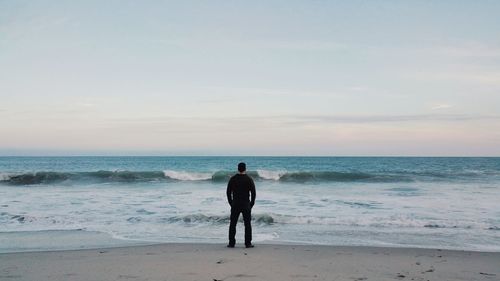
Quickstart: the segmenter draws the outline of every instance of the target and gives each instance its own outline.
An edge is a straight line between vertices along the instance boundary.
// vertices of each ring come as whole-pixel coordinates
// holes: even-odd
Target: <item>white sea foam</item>
[[[191,172],[181,171],[165,170],[164,172],[163,170],[165,177],[167,177],[173,179],[187,181],[191,181],[210,180],[212,177],[212,173]]]
[[[6,181],[10,180],[10,174],[2,172],[0,172],[0,181]]]
[[[257,170],[257,173],[260,178],[268,180],[279,180],[285,173],[286,175],[286,171],[280,171],[262,170]]]

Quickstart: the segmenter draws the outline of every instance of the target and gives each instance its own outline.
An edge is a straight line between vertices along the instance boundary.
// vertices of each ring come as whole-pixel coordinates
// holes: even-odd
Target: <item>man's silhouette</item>
[[[238,169],[239,173],[231,177],[228,183],[227,190],[227,197],[231,210],[229,232],[229,242],[228,247],[233,248],[236,242],[235,238],[236,232],[236,226],[240,213],[242,213],[245,227],[245,245],[248,249],[254,247],[251,242],[252,240],[251,217],[251,210],[255,202],[256,194],[254,182],[252,178],[246,174],[246,163],[238,163]]]

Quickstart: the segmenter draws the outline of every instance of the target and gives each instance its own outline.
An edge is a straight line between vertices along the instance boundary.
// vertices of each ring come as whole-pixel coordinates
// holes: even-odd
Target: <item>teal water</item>
[[[67,231],[106,233],[121,241],[226,243],[229,210],[225,197],[226,180],[234,173],[238,162],[244,161],[257,186],[257,202],[253,211],[254,239],[256,243],[307,243],[336,245],[403,246],[495,251],[500,251],[500,162],[500,158],[423,158],[401,157],[0,157],[0,234],[22,233],[23,237],[42,232]],[[9,239],[0,239],[0,252],[9,243]],[[241,242],[243,229],[240,224],[237,236]],[[42,248],[51,248],[49,243]]]

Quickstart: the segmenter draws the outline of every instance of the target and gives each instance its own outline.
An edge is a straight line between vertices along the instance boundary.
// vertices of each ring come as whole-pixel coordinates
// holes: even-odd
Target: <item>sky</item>
[[[120,1],[48,1],[0,0],[0,155],[306,155],[329,156],[500,156],[500,1]]]

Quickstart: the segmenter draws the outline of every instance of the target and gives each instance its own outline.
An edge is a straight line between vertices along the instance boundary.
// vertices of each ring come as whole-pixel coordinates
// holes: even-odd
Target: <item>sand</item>
[[[282,280],[347,280],[351,281],[374,280],[500,280],[500,253],[457,251],[430,249],[322,246],[300,245],[258,245],[252,249],[246,249],[240,246],[230,250],[221,244],[160,244],[156,245],[100,249],[0,254],[0,280],[83,280],[87,281],[98,280]]]

